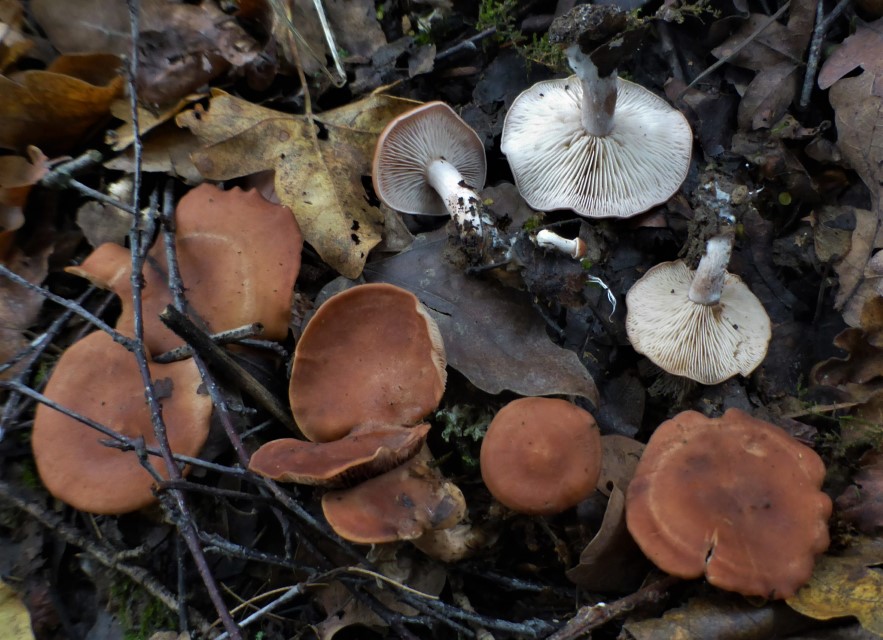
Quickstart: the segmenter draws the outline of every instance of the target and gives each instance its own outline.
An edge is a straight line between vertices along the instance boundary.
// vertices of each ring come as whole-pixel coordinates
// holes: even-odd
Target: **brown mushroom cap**
[[[446,160],[457,169],[468,186],[479,189],[485,185],[486,161],[484,146],[475,131],[461,119],[451,107],[442,102],[430,102],[402,114],[391,121],[378,138],[372,169],[373,183],[376,195],[388,206],[404,213],[417,214],[448,215],[448,210],[442,198],[427,181],[426,169],[433,160]]]
[[[140,464],[135,452],[125,452],[103,445],[107,436],[45,405],[38,405],[32,435],[32,447],[38,471],[44,485],[54,496],[81,511],[103,514],[118,514],[137,510],[154,502],[154,480]],[[103,332],[95,332],[69,347],[60,358],[46,386],[45,395],[58,404],[131,438],[143,438],[147,446],[156,446],[156,441],[142,381],[134,356]],[[167,381],[170,392],[161,399],[171,451],[193,457],[198,454],[208,435],[212,405],[209,396],[196,393],[202,381],[194,361],[188,360],[169,364],[150,364],[151,379]],[[153,458],[154,465],[162,476],[168,477],[160,458]]]
[[[829,546],[827,522],[833,508],[830,498],[819,490],[825,475],[825,466],[817,454],[777,427],[731,408],[720,418],[708,418],[698,412],[686,411],[659,426],[650,439],[627,491],[626,513],[628,529],[644,553],[660,569],[685,579],[705,575],[712,585],[741,594],[781,599],[789,597],[809,580],[816,557]]]
[[[245,192],[238,188],[226,191],[204,183],[181,198],[176,211],[176,243],[178,262],[190,306],[205,323],[210,332],[220,332],[256,322],[264,324],[263,338],[280,341],[287,335],[293,286],[299,270],[303,237],[289,208],[267,202],[256,190]],[[129,251],[115,244],[105,244],[98,247],[80,266],[67,268],[68,272],[88,279],[97,286],[111,290],[120,297],[123,309],[115,328],[127,336],[134,335],[134,317],[132,312]],[[143,293],[145,342],[149,351],[157,355],[180,345],[182,341],[159,320],[159,315],[171,301],[167,280],[168,269],[163,244],[160,240],[150,251],[144,270],[146,284]]]
[[[737,374],[748,375],[761,364],[766,354],[771,335],[770,320],[763,306],[738,276],[726,273],[719,304],[705,305],[692,302],[688,296],[694,273],[682,260],[657,264],[629,289],[626,299],[628,309],[626,327],[629,339],[636,351],[646,356],[655,364],[671,374],[687,377],[703,384],[717,384]]]
[[[465,517],[466,509],[465,499],[459,488],[442,476],[436,467],[429,464],[431,456],[425,447],[422,452],[400,467],[347,489],[329,491],[322,497],[322,508],[328,523],[342,538],[361,544],[373,544],[416,539],[428,531],[453,527]]]
[[[391,284],[367,284],[354,287],[331,297],[321,306],[307,324],[296,348],[289,390],[290,403],[295,420],[306,437],[315,442],[325,442],[341,438],[358,425],[411,425],[421,420],[438,405],[444,391],[446,378],[444,349],[438,328],[414,295]]]
[[[416,455],[425,441],[430,428],[428,422],[414,427],[386,426],[382,427],[358,427],[341,439],[325,443],[314,443],[291,438],[280,439],[269,442],[260,447],[252,456],[249,463],[249,469],[257,474],[279,481],[322,486],[348,486],[390,470]]]
[[[490,424],[481,447],[480,460],[482,478],[492,495],[504,505],[517,512],[534,515],[549,515],[559,513],[575,505],[588,496],[596,486],[601,469],[601,442],[598,426],[590,413],[564,400],[538,397],[516,399],[501,409]]]
[[[626,80],[618,79],[614,128],[609,135],[596,136],[587,132],[581,121],[582,84],[576,76],[537,83],[520,94],[508,110],[504,125],[501,146],[513,172],[519,191],[530,206],[538,210],[569,209],[587,217],[629,217],[645,211],[669,199],[678,189],[686,177],[692,150],[692,133],[684,115],[647,89]]]

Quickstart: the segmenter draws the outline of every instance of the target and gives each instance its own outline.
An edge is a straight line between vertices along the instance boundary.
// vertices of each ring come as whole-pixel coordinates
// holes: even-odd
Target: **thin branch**
[[[828,15],[824,16],[824,0],[817,0],[815,25],[810,44],[803,86],[799,103],[800,109],[806,109],[809,104],[810,98],[817,74],[824,37],[833,23],[850,4],[852,0],[840,0]]]

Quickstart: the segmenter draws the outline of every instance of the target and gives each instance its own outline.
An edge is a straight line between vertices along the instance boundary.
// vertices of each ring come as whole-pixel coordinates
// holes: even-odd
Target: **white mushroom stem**
[[[566,53],[570,66],[579,79],[582,87],[581,114],[581,123],[589,134],[597,136],[606,136],[612,132],[614,124],[614,115],[617,98],[617,74],[614,72],[604,77],[599,76],[597,67],[592,61],[589,55],[582,52],[578,45],[572,45],[567,48]]]
[[[536,236],[536,242],[538,246],[544,249],[556,250],[569,256],[575,259],[581,259],[587,254],[587,245],[582,239],[578,238],[570,240],[548,230],[544,229],[538,232]]]
[[[480,198],[474,190],[465,184],[463,177],[456,167],[444,159],[436,159],[429,164],[426,170],[427,179],[429,183],[442,199],[455,222],[462,233],[473,230],[477,236],[482,236],[481,213],[482,208]]]
[[[708,240],[705,254],[700,261],[690,287],[688,297],[693,303],[709,306],[718,304],[720,300],[727,267],[730,259],[733,242],[733,234],[725,234],[723,235],[715,236]]]

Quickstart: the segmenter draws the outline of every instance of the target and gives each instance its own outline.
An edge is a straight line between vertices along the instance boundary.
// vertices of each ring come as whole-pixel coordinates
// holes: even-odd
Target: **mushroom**
[[[737,374],[748,375],[764,360],[771,336],[770,320],[761,303],[738,277],[726,271],[733,237],[727,234],[709,239],[706,252],[695,273],[681,260],[659,264],[651,268],[629,291],[626,298],[628,308],[626,328],[629,339],[636,351],[645,355],[655,364],[671,374],[687,377],[702,384],[717,384]]]
[[[820,490],[826,472],[819,455],[774,425],[754,418],[739,409],[730,409],[720,418],[709,418],[695,411],[685,411],[660,425],[650,439],[627,491],[626,510],[628,529],[644,553],[656,566],[672,575],[684,578],[706,577],[710,584],[745,595],[781,599],[790,597],[810,578],[816,557],[830,545],[826,522],[832,511],[831,499]]]
[[[598,426],[590,413],[564,400],[537,397],[514,400],[501,409],[491,422],[481,446],[480,464],[483,481],[493,496],[505,506],[517,512],[532,515],[550,515],[559,513],[579,503],[595,489],[601,469],[601,444]]]
[[[483,206],[475,190],[485,186],[486,164],[484,145],[474,131],[444,102],[430,102],[402,114],[391,121],[379,136],[373,161],[373,184],[377,197],[389,207],[408,214],[451,215],[462,236],[473,234],[481,237]]]
[[[630,217],[668,200],[677,191],[687,174],[692,149],[692,132],[684,116],[650,91],[616,76],[616,67],[631,44],[621,32],[628,27],[628,15],[612,6],[582,5],[554,21],[549,33],[553,41],[567,41],[566,55],[575,77],[539,82],[520,94],[510,107],[504,122],[501,147],[512,169],[520,193],[532,208],[540,210],[569,209],[588,217]],[[587,23],[597,32],[586,36]]]
[[[291,438],[273,440],[260,447],[252,456],[249,462],[249,470],[263,476],[279,481],[331,487],[348,486],[391,470],[416,455],[426,440],[430,427],[428,423],[411,427],[390,426],[376,427],[358,427],[341,439],[325,443],[313,443]]]
[[[108,437],[94,429],[46,405],[38,405],[32,435],[32,446],[37,469],[44,485],[52,495],[81,511],[100,514],[122,514],[140,509],[155,501],[153,477],[143,468],[134,452],[126,452],[102,444]],[[46,386],[45,395],[54,402],[76,413],[108,427],[131,439],[143,438],[145,445],[154,446],[156,442],[150,411],[144,397],[143,381],[134,356],[104,332],[95,332],[69,347],[60,358]],[[209,395],[197,393],[202,381],[194,361],[188,360],[169,364],[151,364],[149,368],[152,379],[164,380],[163,414],[172,453],[196,456],[207,439],[212,405]],[[167,478],[166,468],[160,463],[156,470]]]
[[[288,208],[268,202],[255,190],[246,192],[236,188],[225,192],[214,185],[204,184],[188,192],[178,204],[176,212],[176,238],[178,262],[191,310],[204,321],[209,332],[216,333],[259,321],[264,327],[263,338],[280,341],[287,336],[292,292],[300,265],[302,238],[295,219]],[[116,244],[107,243],[100,246],[79,266],[66,268],[68,272],[88,279],[96,286],[111,290],[120,297],[123,309],[116,327],[123,335],[135,335],[131,298],[131,258],[128,250]],[[172,300],[167,281],[168,273],[164,244],[159,241],[150,251],[144,268],[145,287],[143,293],[145,343],[150,353],[159,354],[181,345],[181,340],[159,320],[159,315]]]
[[[427,532],[454,526],[465,517],[466,505],[463,495],[458,487],[443,477],[432,463],[432,456],[425,447],[422,452],[400,467],[347,489],[328,491],[322,498],[322,508],[327,521],[337,534],[350,541],[362,544],[374,544],[417,539]]]
[[[444,347],[438,328],[416,297],[409,292],[393,285],[380,283],[360,285],[335,295],[323,303],[307,324],[296,347],[289,390],[289,398],[295,420],[306,437],[315,442],[326,442],[345,437],[355,426],[412,425],[420,421],[437,406],[443,394],[446,380]]]

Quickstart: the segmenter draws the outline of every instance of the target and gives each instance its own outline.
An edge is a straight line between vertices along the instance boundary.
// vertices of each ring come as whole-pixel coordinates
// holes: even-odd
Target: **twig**
[[[174,332],[192,347],[197,354],[205,360],[207,364],[220,374],[232,380],[282,424],[296,432],[298,431],[290,415],[276,398],[247,371],[220,347],[216,345],[186,316],[172,306],[168,306],[160,315],[160,319]]]
[[[0,499],[28,514],[67,543],[82,549],[99,563],[126,576],[144,589],[171,611],[177,613],[180,607],[175,594],[171,592],[155,577],[146,569],[120,561],[117,554],[86,538],[78,531],[63,521],[59,515],[41,507],[36,500],[26,498],[18,493],[6,482],[0,480]],[[191,609],[190,614],[201,634],[207,635],[212,625],[197,612]]]
[[[781,7],[762,24],[744,40],[734,47],[729,54],[720,59],[704,70],[680,91],[674,102],[678,102],[689,89],[702,79],[709,75],[721,66],[730,60],[740,51],[757,37],[787,11],[791,4],[791,0],[787,0]]]
[[[96,150],[89,150],[80,156],[74,159],[59,165],[55,167],[44,176],[39,182],[40,186],[52,189],[60,189],[67,188],[71,180],[76,175],[89,169],[102,162],[103,158],[102,154]]]
[[[440,61],[457,54],[465,51],[474,52],[477,48],[476,44],[481,41],[496,34],[498,29],[495,27],[490,27],[438,53],[435,57],[436,62]]]
[[[261,323],[252,323],[247,325],[207,335],[215,343],[221,345],[244,342],[246,338],[261,335],[265,329]],[[152,358],[153,362],[163,364],[180,361],[188,358],[193,355],[193,348],[186,344],[170,350]]]
[[[824,16],[824,0],[817,0],[815,24],[809,48],[805,75],[799,103],[800,109],[807,109],[817,74],[824,38],[833,21],[839,17],[845,8],[851,4],[851,0],[840,0],[828,15]]]
[[[587,636],[590,631],[601,626],[614,619],[623,616],[641,606],[658,602],[667,596],[670,588],[682,580],[672,576],[667,576],[631,594],[609,604],[599,603],[582,607],[573,618],[569,621],[558,631],[549,637],[548,640],[573,640],[577,638]]]
[[[244,619],[239,623],[241,627],[245,627],[260,619],[280,606],[285,603],[304,593],[305,589],[303,584],[297,584],[287,590],[283,595],[269,603]],[[227,638],[228,634],[224,633],[218,636],[216,640],[223,640]]]

